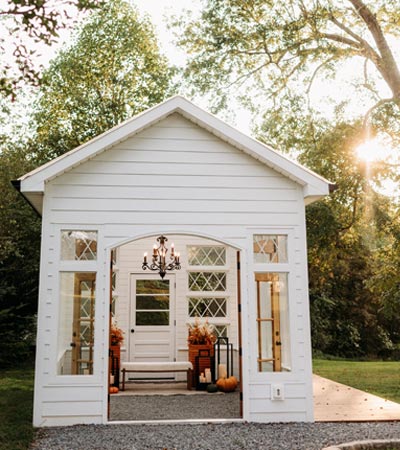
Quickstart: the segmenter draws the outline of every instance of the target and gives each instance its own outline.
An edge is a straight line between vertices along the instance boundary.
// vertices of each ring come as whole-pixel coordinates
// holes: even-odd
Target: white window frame
[[[248,228],[248,236],[247,243],[249,251],[248,295],[249,301],[249,332],[250,342],[254,344],[250,348],[250,376],[252,381],[257,382],[266,382],[289,381],[294,380],[298,378],[296,363],[296,359],[294,350],[295,334],[296,295],[295,288],[296,265],[295,236],[295,227],[262,227],[264,228],[255,227],[253,228]],[[258,348],[258,331],[256,326],[257,314],[257,308],[255,282],[255,273],[287,273],[287,287],[288,297],[290,344],[291,366],[291,370],[287,372],[258,372],[257,360]],[[255,263],[253,251],[253,235],[257,234],[270,235],[287,235],[287,245],[288,263]]]

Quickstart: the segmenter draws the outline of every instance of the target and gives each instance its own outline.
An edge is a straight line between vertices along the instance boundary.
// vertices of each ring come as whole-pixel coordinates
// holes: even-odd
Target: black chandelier
[[[175,253],[174,244],[171,244],[170,262],[166,262],[166,257],[168,250],[164,244],[169,240],[164,236],[162,235],[156,239],[161,245],[154,244],[153,248],[152,259],[151,265],[147,261],[147,252],[144,253],[144,257],[142,267],[143,271],[144,270],[148,269],[152,271],[158,271],[161,278],[163,279],[167,272],[175,269],[178,270],[181,268],[180,260],[180,255],[177,251]]]

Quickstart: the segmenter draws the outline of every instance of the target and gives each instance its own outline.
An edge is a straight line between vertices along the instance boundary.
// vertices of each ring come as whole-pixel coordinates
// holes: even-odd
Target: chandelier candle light
[[[151,265],[147,261],[147,252],[144,253],[144,257],[142,267],[143,271],[144,270],[148,269],[152,271],[158,271],[161,278],[163,279],[167,271],[178,270],[181,268],[180,259],[180,254],[175,251],[173,242],[171,246],[170,262],[166,262],[166,258],[168,250],[164,244],[169,240],[164,236],[162,235],[157,238],[157,240],[161,245],[154,244],[153,248],[152,259]]]

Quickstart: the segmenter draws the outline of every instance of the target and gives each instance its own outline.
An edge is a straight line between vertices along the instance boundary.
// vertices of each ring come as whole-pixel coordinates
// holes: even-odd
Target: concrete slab
[[[400,404],[396,403],[351,387],[326,379],[313,374],[314,404],[314,409],[315,421],[322,422],[347,422],[370,421],[400,421]]]

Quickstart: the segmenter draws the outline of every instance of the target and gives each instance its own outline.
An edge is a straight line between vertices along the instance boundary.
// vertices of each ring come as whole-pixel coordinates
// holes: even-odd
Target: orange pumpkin
[[[217,380],[216,384],[221,391],[226,392],[231,392],[235,390],[238,384],[236,377],[232,376],[228,377],[230,378],[221,378]]]
[[[119,391],[118,387],[112,386],[109,388],[109,391],[111,394],[116,393],[120,392]]]

